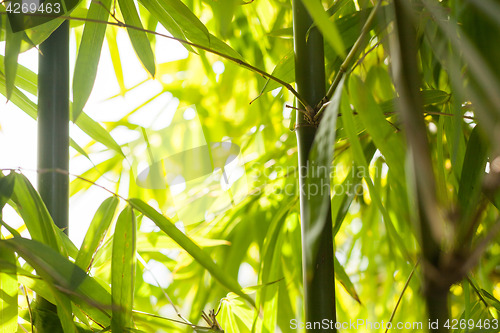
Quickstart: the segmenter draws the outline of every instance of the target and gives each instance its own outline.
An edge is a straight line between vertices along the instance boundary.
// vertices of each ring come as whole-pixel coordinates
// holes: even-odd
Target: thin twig
[[[362,55],[359,59],[354,65],[351,69],[350,72],[353,72],[355,68],[361,64],[369,54],[373,51],[379,46],[382,44],[382,41],[380,41],[377,43]]]
[[[393,320],[398,307],[409,284],[414,274],[416,269],[420,262],[420,257],[415,264],[403,288],[393,311],[386,327],[385,333],[387,333],[390,327],[389,323],[392,323]]]
[[[165,290],[160,284],[158,280],[152,270],[151,270],[146,262],[139,253],[136,253],[137,257],[139,260],[143,265],[145,270],[149,272],[162,292],[163,294],[171,305],[179,318],[183,320],[185,324],[190,325],[193,329],[195,325],[193,324],[187,319],[182,315],[177,307],[173,302],[168,294]]]
[[[21,284],[21,287],[25,296],[27,302],[28,312],[30,317],[31,331],[34,332],[33,315],[29,299],[28,295],[25,288],[24,284]]]
[[[478,296],[479,298],[485,306],[487,309],[489,306],[489,305],[486,301],[481,293],[476,287],[472,281],[469,275],[467,275],[467,279],[470,285],[471,285]]]
[[[103,186],[91,180],[85,178],[81,176],[74,174],[71,173],[66,170],[56,168],[54,169],[40,169],[36,170],[19,167],[17,168],[1,168],[0,171],[9,171],[18,172],[22,174],[22,171],[27,171],[39,173],[54,172],[65,175],[68,175],[74,177],[98,187],[119,198],[125,201],[125,202],[129,202],[129,200],[115,192],[114,192]]]

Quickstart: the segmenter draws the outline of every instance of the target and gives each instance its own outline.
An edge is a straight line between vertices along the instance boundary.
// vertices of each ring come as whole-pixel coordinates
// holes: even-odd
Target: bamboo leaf
[[[214,51],[238,60],[244,61],[241,55],[225,43],[215,36],[209,33],[205,26],[199,20],[181,1],[177,0],[158,1],[156,0],[141,0],[141,2],[148,10],[174,37],[182,40],[186,40]],[[188,50],[194,52],[193,48],[189,45],[183,44]]]
[[[18,304],[18,284],[16,271],[12,272],[0,272],[0,289],[1,293],[0,302],[0,332],[2,333],[17,332]],[[1,266],[6,266],[13,267],[15,270],[17,260],[14,253],[11,249],[0,247]],[[5,179],[7,178],[1,178],[0,182]],[[0,218],[1,216],[1,207],[0,209]]]
[[[150,252],[155,251],[159,249],[181,249],[179,245],[169,237],[161,232],[161,234],[155,233],[140,233],[137,238],[137,247],[138,251],[143,252]],[[206,238],[202,236],[192,235],[191,239],[201,247],[209,247],[226,246],[231,245],[231,242],[222,239]]]
[[[37,75],[27,68],[21,65],[22,64],[17,64],[17,68],[15,75],[16,75],[16,85],[31,94],[37,95]],[[2,55],[0,55],[0,69],[6,67],[5,57]],[[17,63],[17,58],[15,62]]]
[[[480,126],[476,126],[471,133],[468,141],[460,179],[458,195],[458,202],[462,216],[465,221],[469,220],[477,206],[479,198],[481,194],[482,186],[482,182],[485,172],[485,168],[488,156],[489,145]]]
[[[74,302],[84,309],[84,310],[91,318],[105,327],[109,325],[109,315],[107,311],[111,304],[111,295],[94,279],[87,275],[84,271],[50,247],[37,241],[23,238],[16,237],[14,238],[0,241],[0,248],[6,248],[14,251],[33,267],[37,273],[48,285],[53,287],[57,291],[68,296]],[[54,299],[57,303],[57,295],[54,295]]]
[[[34,119],[36,119],[37,112],[37,108],[35,103],[33,102],[23,93],[16,87],[13,87],[12,94],[9,101],[13,103],[17,106],[24,112]],[[4,91],[7,89],[6,86],[5,76],[0,72],[0,91]]]
[[[73,319],[71,302],[69,298],[65,295],[57,290],[51,285],[49,285],[50,289],[54,289],[53,290],[54,297],[56,302],[55,303],[57,307],[57,314],[59,318],[64,333],[78,333],[78,330]]]
[[[403,142],[403,138],[396,132],[395,128],[388,123],[380,108],[373,98],[371,92],[369,92],[359,77],[352,75],[349,84],[349,91],[351,95],[351,101],[371,136],[376,146],[385,158],[389,167],[394,174],[397,180],[404,184],[404,164],[400,162],[405,160],[405,148]]]
[[[440,105],[448,102],[450,98],[450,94],[444,91],[440,90],[421,90],[421,94],[424,106],[435,105]],[[396,106],[399,102],[399,98],[393,98],[393,99],[380,103],[379,106],[382,111],[382,113],[387,114],[392,113],[396,111]]]
[[[168,0],[164,1],[152,0],[141,0],[141,2],[148,10],[174,37],[206,45],[209,43],[211,37],[207,29],[203,24],[191,11],[184,3],[179,0]]]
[[[347,132],[355,162],[360,166],[364,168],[364,178],[367,184],[371,196],[382,215],[384,223],[388,231],[388,237],[392,237],[395,241],[401,254],[408,260],[411,258],[403,240],[396,230],[388,212],[384,206],[380,195],[375,188],[372,180],[367,170],[369,170],[369,166],[366,158],[363,152],[363,150],[355,129],[353,115],[347,98],[345,98],[342,105],[343,123]]]
[[[336,187],[334,186],[332,198],[331,202],[332,218],[334,222],[333,231],[334,236],[338,233],[353,201],[356,196],[361,195],[355,190],[361,185],[361,181],[364,175],[363,168],[358,167],[358,165],[354,163],[343,182],[339,184],[342,193],[337,193]],[[376,150],[375,146],[370,142],[364,150],[366,159],[371,160]]]
[[[151,48],[151,45],[144,31],[135,29],[127,28],[128,33],[132,44],[137,55],[144,66],[153,78],[155,75],[155,61],[153,52]],[[126,24],[143,29],[143,26],[138,14],[133,0],[119,0],[119,5]]]
[[[59,253],[64,254],[65,250],[61,240],[56,232],[57,228],[53,222],[48,211],[39,195],[25,176],[21,174],[15,174],[16,179],[15,183],[14,192],[12,199],[16,204],[21,216],[29,231],[32,239],[43,243],[50,247]]]
[[[70,147],[71,147],[77,151],[80,154],[84,156],[89,160],[90,160],[90,158],[86,151],[72,139],[70,137]]]
[[[213,277],[229,290],[241,296],[251,304],[254,305],[254,300],[241,291],[241,287],[235,279],[225,274],[224,273],[221,267],[214,263],[210,256],[188,237],[183,233],[170,221],[140,199],[130,199],[130,204],[139,211],[149,218],[178,244],[185,250],[200,264],[210,272]]]
[[[335,274],[336,278],[342,285],[350,296],[360,304],[361,304],[361,302],[353,284],[343,267],[339,262],[336,256],[334,260],[335,266]]]
[[[294,50],[291,50],[280,60],[273,70],[272,75],[288,83],[293,82],[295,78]],[[277,88],[281,87],[281,85],[275,81],[268,79],[266,83],[262,89],[258,97],[259,97],[265,93],[273,90]]]
[[[86,22],[83,33],[75,65],[73,81],[73,100],[72,117],[73,121],[77,120],[85,105],[91,93],[96,76],[104,38],[107,25],[93,22]],[[92,20],[107,21],[109,16],[109,9],[111,4],[111,0],[105,0],[101,1],[91,1],[87,16],[87,19]]]
[[[98,142],[113,150],[119,154],[125,156],[120,146],[113,138],[106,129],[97,122],[90,117],[84,112],[81,112],[79,116],[74,123],[88,135],[93,139]],[[72,118],[75,119],[75,117]]]
[[[231,25],[238,0],[222,0],[220,1],[215,1],[211,3],[213,10],[219,29],[219,34],[222,38],[227,39],[231,36],[231,31],[232,25]]]
[[[11,197],[13,193],[15,182],[15,177],[14,173],[11,172],[9,175],[5,176],[0,172],[0,218],[2,215],[2,210],[5,205]]]
[[[131,207],[127,206],[121,213],[117,221],[113,238],[113,244],[111,268],[111,286],[112,302],[113,308],[112,313],[111,330],[117,332],[121,332],[125,331],[127,327],[132,327],[132,311],[134,295],[134,289],[136,258],[135,250],[136,246],[136,222],[134,213]]]
[[[120,54],[119,53],[118,44],[116,39],[117,35],[116,29],[107,29],[106,33],[106,37],[109,50],[114,70],[116,79],[120,88],[120,95],[124,96],[127,91],[126,87],[125,87],[123,71]],[[154,30],[156,29],[151,29]]]
[[[183,31],[188,38],[190,40],[196,43],[203,43],[210,42],[211,37],[206,27],[186,5],[182,1],[178,0],[167,0],[165,1],[161,1],[160,3],[167,12],[170,17],[176,22]]]
[[[341,36],[335,24],[331,21],[329,19],[328,15],[322,6],[321,2],[317,1],[312,1],[302,0],[302,2],[307,9],[314,21],[326,40],[332,47],[336,52],[336,53],[342,57],[345,57],[345,47]]]
[[[6,29],[5,59],[4,67],[6,84],[5,93],[7,100],[9,100],[12,94],[15,82],[17,69],[18,65],[18,56],[20,52],[21,43],[23,38],[24,32],[22,31],[14,33],[10,29]]]
[[[93,218],[91,223],[88,229],[79,252],[75,260],[75,264],[87,272],[91,266],[93,257],[104,237],[112,221],[119,200],[115,197],[110,197],[101,204]]]

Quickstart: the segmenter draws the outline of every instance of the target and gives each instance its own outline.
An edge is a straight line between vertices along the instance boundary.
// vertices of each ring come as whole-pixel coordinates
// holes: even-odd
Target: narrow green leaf
[[[16,272],[8,273],[0,272],[0,289],[1,293],[0,302],[0,333],[8,333],[17,331],[18,303],[18,284]],[[16,258],[14,252],[10,249],[0,247],[0,256],[3,266],[7,265],[15,269],[16,265]],[[1,216],[1,210],[0,212],[0,218]],[[4,179],[3,177],[0,181]]]
[[[56,301],[55,303],[57,307],[57,314],[59,318],[64,333],[78,333],[78,330],[73,319],[71,301],[68,296],[58,291],[51,285],[48,286],[53,290],[54,297]]]
[[[275,281],[283,275],[281,267],[283,236],[284,232],[282,230],[291,209],[297,204],[297,200],[290,200],[287,204],[281,206],[274,216],[271,222],[264,241],[262,253],[261,268],[259,272],[259,280],[260,286],[267,286],[270,281]],[[267,288],[252,289],[258,290],[256,301],[259,306],[265,313],[269,313],[269,318],[262,319],[262,331],[268,330],[276,325],[276,320],[277,308],[276,303],[278,299],[278,285]],[[259,313],[256,313],[256,321]],[[245,291],[250,289],[246,287]]]
[[[0,240],[0,248],[7,248],[13,250],[34,268],[39,276],[50,286],[61,293],[67,295],[71,300],[77,304],[97,322],[105,326],[110,325],[109,315],[107,312],[111,305],[111,295],[94,279],[89,276],[80,268],[66,258],[50,247],[37,241],[23,238],[16,237],[8,240]]]
[[[373,98],[371,92],[368,90],[359,77],[355,76],[351,76],[349,84],[349,92],[351,95],[351,102],[361,118],[377,147],[385,158],[389,167],[398,181],[404,184],[404,164],[400,162],[405,160],[405,148],[403,139],[401,135],[397,133],[395,128],[388,123],[380,108]]]
[[[188,41],[233,58],[244,61],[241,55],[214,35],[210,34],[201,21],[179,0],[169,0],[165,1],[151,0],[141,0],[141,2],[156,19],[176,38]],[[183,44],[189,51],[195,51],[189,45]]]
[[[127,206],[121,213],[117,221],[113,239],[113,244],[111,268],[111,288],[113,309],[112,310],[112,315],[111,330],[115,332],[125,332],[127,327],[132,327],[132,312],[134,293],[134,287],[136,259],[135,249],[136,245],[136,222],[134,213],[131,207]]]
[[[96,76],[103,42],[107,25],[93,22],[86,22],[83,33],[75,65],[73,81],[73,102],[72,117],[73,121],[78,118],[84,107],[91,93]],[[92,20],[107,21],[109,16],[109,9],[111,4],[111,0],[104,0],[100,1],[91,1],[87,16],[87,19]]]
[[[440,105],[448,102],[450,98],[450,94],[444,91],[438,90],[421,90],[421,94],[424,106],[435,105]],[[385,101],[379,104],[380,108],[384,114],[396,112],[396,106],[398,102],[398,98],[394,98],[387,101]]]
[[[223,269],[213,262],[210,256],[188,237],[178,229],[175,225],[149,205],[139,199],[130,199],[130,204],[139,211],[149,218],[178,244],[185,250],[200,264],[209,271],[214,278],[231,291],[241,296],[251,304],[254,305],[254,300],[241,291],[241,287],[235,279],[223,273]]]
[[[75,259],[78,253],[78,249],[76,246],[69,237],[62,229],[56,228],[55,229],[56,233],[60,240],[64,249],[64,253],[67,253],[68,256]]]
[[[225,331],[238,333],[249,332],[252,325],[252,319],[253,312],[240,298],[232,297],[227,297],[222,300],[221,306],[220,317],[221,315],[220,322],[221,326],[223,327]],[[266,332],[265,330],[261,332]]]
[[[75,260],[75,264],[86,271],[90,268],[94,254],[101,243],[112,221],[119,200],[115,197],[110,197],[101,204],[93,218],[91,223],[88,229],[79,252]]]
[[[72,139],[70,137],[70,147],[71,147],[77,151],[80,154],[84,156],[88,159],[90,160],[90,158],[86,151]]]
[[[158,233],[142,233],[138,235],[137,240],[137,247],[138,251],[143,252],[157,251],[159,249],[180,249],[180,246],[175,242],[168,236],[163,233]],[[196,235],[192,235],[191,239],[202,247],[208,247],[227,246],[232,244],[229,241],[222,239],[207,238],[202,236]]]
[[[39,195],[25,176],[21,174],[15,174],[16,179],[15,183],[14,192],[12,199],[16,204],[22,218],[30,234],[32,239],[43,243],[49,246],[56,251],[62,254],[65,253],[64,247],[56,231],[57,228],[53,222],[48,211]]]
[[[290,50],[278,63],[273,70],[272,75],[288,83],[293,82],[295,78],[294,50]],[[281,87],[281,85],[275,81],[268,79],[262,90],[259,95],[260,96],[265,93],[273,90],[277,88]]]
[[[233,26],[231,25],[236,7],[239,2],[238,0],[222,0],[218,1],[214,1],[210,3],[213,9],[214,16],[216,20],[218,27],[219,34],[222,38],[227,39],[231,36]]]
[[[382,215],[384,223],[388,231],[388,237],[392,237],[395,241],[401,253],[406,259],[411,261],[411,258],[403,240],[396,230],[388,212],[384,206],[380,195],[375,188],[372,180],[367,170],[369,170],[369,166],[355,129],[354,120],[351,108],[347,98],[342,98],[342,120],[350,142],[353,155],[355,162],[360,166],[364,168],[364,178],[367,184],[372,199],[380,211]]]
[[[185,34],[188,38],[190,40],[195,43],[209,43],[211,38],[210,34],[205,26],[198,18],[182,1],[178,0],[167,0],[165,1],[159,1],[161,6],[166,10],[168,14],[176,23]]]
[[[189,40],[195,43],[201,43],[206,45],[210,39],[210,35],[207,29],[204,25],[191,11],[184,3],[179,0],[168,0],[164,1],[152,0],[141,0],[141,2],[148,10],[174,37],[186,40]]]
[[[23,38],[24,33],[23,31],[15,33],[13,33],[10,29],[6,29],[5,59],[4,70],[6,82],[6,89],[5,95],[8,101],[12,94],[15,83],[16,75],[18,64],[18,56],[20,52],[21,43]]]
[[[307,9],[314,21],[326,40],[332,47],[336,52],[336,53],[342,57],[345,57],[345,47],[341,36],[335,24],[330,20],[328,15],[322,6],[321,2],[317,1],[312,1],[302,0],[302,2]]]
[[[93,139],[98,142],[115,151],[121,155],[124,156],[120,146],[112,137],[107,130],[103,128],[100,124],[87,115],[85,112],[81,112],[79,117],[76,119],[75,124],[83,131]],[[75,119],[75,117],[72,118]]]
[[[334,186],[331,203],[332,219],[334,221],[333,234],[335,236],[339,230],[344,220],[355,197],[359,195],[356,191],[359,185],[361,187],[361,181],[364,175],[363,168],[358,167],[358,165],[354,163],[354,164],[348,173],[346,177],[340,186],[342,193],[337,193],[337,188]],[[364,150],[366,160],[371,160],[376,150],[374,145],[371,141]]]
[[[337,258],[335,257],[334,261],[335,269],[335,274],[336,278],[342,285],[350,296],[360,304],[361,304],[361,302],[353,284],[343,267],[339,262]]]
[[[9,175],[5,176],[0,172],[0,218],[2,214],[2,210],[5,205],[11,197],[13,193],[15,181],[15,177],[14,173],[11,172]]]
[[[128,33],[132,44],[136,53],[144,66],[153,77],[155,76],[155,61],[153,52],[151,48],[151,45],[144,31],[135,29],[127,28]],[[138,14],[133,0],[119,0],[119,5],[126,24],[143,29],[143,26]]]
[[[112,28],[108,28],[106,31],[107,42],[111,58],[115,74],[116,79],[120,88],[120,95],[124,96],[127,91],[126,87],[125,87],[123,71],[120,54],[119,52],[117,40],[116,41],[117,35],[117,31]],[[155,35],[149,34],[153,36]],[[154,30],[156,29],[151,29]],[[149,40],[149,35],[148,38]]]
[[[33,72],[27,68],[17,63],[17,70],[15,74],[16,76],[16,85],[26,91],[33,95],[37,95],[37,75]],[[4,55],[0,55],[0,69],[4,69],[6,65]]]
[[[468,221],[477,206],[479,198],[481,194],[482,186],[482,181],[485,174],[485,168],[488,156],[489,143],[482,132],[480,126],[476,126],[471,133],[468,141],[460,179],[458,195],[458,202],[460,211],[465,221]]]
[[[9,101],[13,103],[17,106],[24,112],[34,119],[36,119],[37,112],[37,108],[35,103],[30,100],[27,96],[16,87],[13,87],[12,95]],[[6,89],[6,85],[5,76],[0,71],[0,90],[3,94]]]

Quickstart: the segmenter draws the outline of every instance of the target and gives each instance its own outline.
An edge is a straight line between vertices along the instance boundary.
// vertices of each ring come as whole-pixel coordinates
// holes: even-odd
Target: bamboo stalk
[[[447,269],[443,264],[443,253],[441,247],[443,236],[443,221],[440,217],[438,211],[435,180],[423,114],[423,104],[420,92],[420,84],[421,80],[418,68],[417,55],[416,34],[413,22],[411,3],[406,0],[394,0],[397,36],[391,46],[393,69],[395,77],[395,86],[400,98],[401,114],[405,128],[409,151],[410,166],[414,192],[408,196],[416,198],[418,215],[416,221],[422,249],[423,265],[424,296],[427,307],[428,316],[431,323],[438,323],[438,325],[429,327],[432,332],[449,332],[443,325],[449,317],[448,306],[448,294],[450,286],[446,278]]]
[[[316,128],[308,124],[305,113],[297,112],[297,128],[296,133],[297,137],[300,175],[299,174],[301,222],[302,232],[303,281],[305,304],[305,321],[313,324],[324,320],[336,322],[334,272],[332,222],[330,211],[327,215],[327,220],[324,224],[317,256],[311,259],[306,254],[313,249],[306,239],[311,224],[308,199],[311,195],[306,188],[307,169],[309,153],[316,133]],[[293,9],[295,60],[295,74],[298,93],[302,96],[308,105],[317,105],[326,94],[325,84],[324,48],[322,35],[315,27],[307,37],[307,32],[313,22],[301,0],[293,0]],[[307,329],[307,332],[323,331],[321,329]]]
[[[69,171],[69,22],[65,20],[40,46],[38,84],[38,169],[51,170],[55,171],[42,172],[38,174],[38,191],[54,221],[57,226],[67,233],[68,229],[69,183],[68,173],[55,172],[59,170]],[[50,321],[43,317],[34,321],[38,332],[63,332],[56,314],[57,309],[55,305],[40,297],[37,300],[39,312],[52,313]]]

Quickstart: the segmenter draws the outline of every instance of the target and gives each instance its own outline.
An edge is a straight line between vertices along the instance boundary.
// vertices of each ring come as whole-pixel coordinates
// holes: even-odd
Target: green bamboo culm
[[[426,303],[428,316],[431,323],[438,323],[429,329],[433,332],[449,332],[444,324],[449,317],[448,304],[448,296],[451,283],[447,278],[447,271],[441,268],[441,260],[443,253],[441,248],[442,238],[442,220],[438,212],[436,192],[436,183],[432,165],[430,149],[428,145],[426,128],[423,116],[423,104],[420,92],[420,76],[417,57],[417,38],[413,14],[412,2],[407,0],[395,0],[394,4],[396,23],[396,38],[392,39],[391,53],[396,90],[399,96],[399,101],[402,119],[405,127],[409,153],[408,157],[410,161],[409,166],[411,181],[415,184],[409,196],[415,198],[417,211],[415,220],[418,230],[423,257],[425,264],[423,268],[424,298]],[[441,274],[431,274],[431,270]]]
[[[319,248],[316,256],[311,259],[315,262],[307,262],[312,257],[305,255],[313,249],[305,237],[308,233],[312,222],[309,217],[309,199],[311,194],[307,189],[307,175],[308,159],[317,128],[308,124],[302,112],[297,112],[296,131],[298,148],[299,168],[300,203],[302,234],[302,257],[305,316],[306,323],[317,326],[324,320],[336,322],[333,241],[331,212],[328,213],[321,236]],[[324,49],[323,38],[320,32],[315,28],[310,29],[313,22],[301,0],[293,0],[293,26],[295,57],[295,76],[298,93],[312,107],[316,106],[326,94],[325,81]],[[323,330],[319,327],[306,329],[307,332],[333,331],[329,329]],[[322,195],[320,192],[315,195]]]
[[[69,22],[65,20],[40,46],[38,84],[38,191],[54,221],[57,226],[67,233],[68,229],[69,183],[68,171],[69,167]],[[37,316],[35,316],[35,324],[38,332],[62,332],[62,328],[56,313],[56,306],[42,298],[37,298]]]

